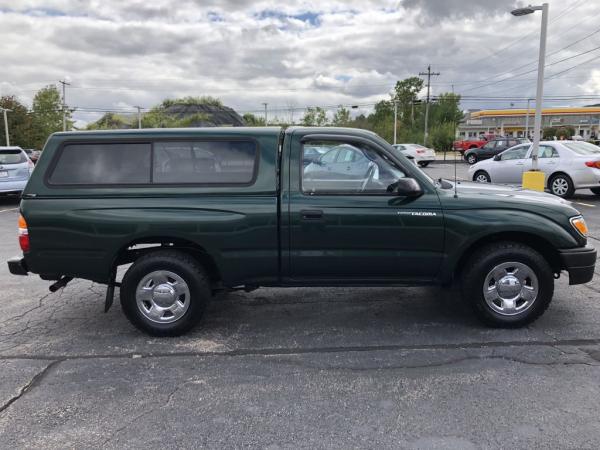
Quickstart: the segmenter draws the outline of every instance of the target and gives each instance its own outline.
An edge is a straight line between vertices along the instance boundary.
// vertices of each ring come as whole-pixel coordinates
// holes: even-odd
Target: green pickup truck
[[[49,289],[57,290],[76,277],[107,284],[105,309],[112,304],[115,286],[120,288],[121,307],[131,323],[147,333],[160,336],[183,334],[198,322],[210,298],[218,291],[278,286],[388,286],[460,284],[464,298],[487,326],[516,327],[531,323],[547,309],[553,296],[554,279],[566,270],[571,284],[587,283],[593,276],[597,252],[587,244],[585,221],[567,201],[546,194],[499,186],[433,180],[385,141],[369,131],[335,128],[258,128],[165,129],[58,133],[51,136],[24,192],[20,206],[19,239],[23,254],[8,261],[9,270],[16,275],[39,274],[42,279],[55,281]],[[119,281],[117,268],[130,265]]]

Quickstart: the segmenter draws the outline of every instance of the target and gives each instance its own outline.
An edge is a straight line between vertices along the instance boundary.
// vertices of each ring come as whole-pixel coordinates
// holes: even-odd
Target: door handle
[[[322,219],[323,215],[323,211],[321,210],[301,210],[300,212],[303,220],[318,220]]]

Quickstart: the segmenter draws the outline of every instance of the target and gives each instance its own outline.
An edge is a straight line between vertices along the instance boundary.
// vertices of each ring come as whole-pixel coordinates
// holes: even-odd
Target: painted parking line
[[[579,205],[585,206],[588,207],[596,207],[596,205],[592,204],[585,203],[581,202],[573,202]]]
[[[8,208],[10,209],[6,209],[0,210],[0,213],[5,212],[18,210],[20,208]]]

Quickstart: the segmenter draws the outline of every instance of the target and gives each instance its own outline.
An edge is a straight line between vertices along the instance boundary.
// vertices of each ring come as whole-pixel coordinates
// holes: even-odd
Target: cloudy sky
[[[510,15],[509,10],[526,2],[515,0],[399,0],[391,1],[351,0],[259,1],[233,0],[0,0],[1,59],[0,94],[15,94],[27,104],[38,88],[68,77],[67,104],[78,108],[74,116],[81,121],[95,120],[106,110],[129,111],[136,105],[147,108],[168,97],[212,94],[240,112],[259,112],[267,101],[271,117],[300,118],[304,106],[359,105],[353,113],[368,112],[374,102],[387,97],[396,80],[423,72],[430,63],[434,71],[442,73],[431,81],[434,94],[453,90],[464,96],[463,108],[523,106],[523,99],[534,95],[541,13],[518,18]],[[600,103],[600,4],[597,0],[549,0],[550,8],[546,92],[549,106]],[[586,96],[590,98],[556,98],[563,96]]]

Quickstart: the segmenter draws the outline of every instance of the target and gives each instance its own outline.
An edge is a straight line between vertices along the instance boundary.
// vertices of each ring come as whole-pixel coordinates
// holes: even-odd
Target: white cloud
[[[426,0],[363,1],[309,0],[281,3],[270,0],[216,0],[146,1],[22,0],[18,2],[0,0],[0,25],[3,37],[0,59],[3,63],[0,94],[15,94],[28,103],[36,90],[69,74],[73,82],[66,95],[69,105],[89,108],[126,110],[134,105],[151,106],[168,97],[191,95],[214,95],[240,111],[259,111],[265,101],[274,110],[310,105],[369,104],[386,97],[396,80],[417,74],[429,65],[443,74],[432,81],[434,94],[452,89],[467,96],[530,96],[534,93],[535,74],[513,76],[536,67],[539,14],[519,18],[511,17],[512,0]],[[548,48],[551,53],[597,29],[598,2],[552,1]],[[598,65],[593,63],[576,68],[547,83],[547,95],[600,94]],[[548,58],[552,62],[600,45],[600,33]],[[464,102],[465,107],[508,106],[511,100],[490,102],[473,99]],[[549,67],[548,74],[559,72],[590,57],[586,56]],[[74,117],[84,121],[96,119],[100,113],[77,111]],[[512,75],[514,79],[500,83],[494,82]],[[521,37],[522,41],[504,48]]]

